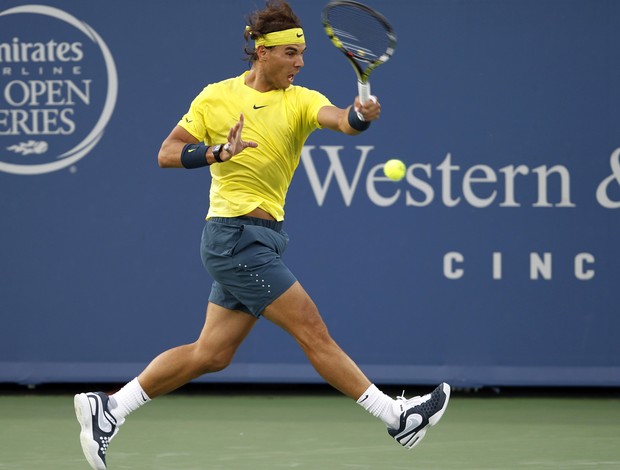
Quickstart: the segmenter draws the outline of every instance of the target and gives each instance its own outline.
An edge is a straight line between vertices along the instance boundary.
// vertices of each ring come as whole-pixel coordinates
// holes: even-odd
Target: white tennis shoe
[[[77,419],[81,426],[80,439],[83,452],[88,462],[93,470],[106,470],[106,454],[111,440],[117,433],[121,424],[109,411],[109,399],[108,395],[102,392],[89,392],[75,395],[74,400],[74,406]]]
[[[437,424],[443,415],[447,407],[450,396],[450,386],[446,383],[441,383],[434,391],[427,395],[414,397],[410,399],[406,399],[403,395],[397,398],[400,402],[401,412],[399,425],[399,429],[388,428],[388,433],[398,442],[406,448],[411,449],[420,443],[429,428]]]

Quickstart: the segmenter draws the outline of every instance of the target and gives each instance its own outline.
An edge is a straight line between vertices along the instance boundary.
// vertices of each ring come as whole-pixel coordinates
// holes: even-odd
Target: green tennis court
[[[287,469],[551,469],[620,469],[620,398],[616,396],[545,396],[529,397],[478,396],[474,394],[455,394],[441,423],[430,431],[422,445],[412,451],[406,451],[389,438],[382,425],[351,401],[334,393],[294,394],[259,393],[254,395],[241,393],[221,395],[210,392],[203,394],[179,393],[160,398],[133,414],[112,443],[108,459],[108,469],[160,470],[235,469],[262,470]],[[10,393],[0,396],[0,469],[34,469],[68,470],[89,468],[82,455],[78,439],[79,427],[74,417],[71,394]]]

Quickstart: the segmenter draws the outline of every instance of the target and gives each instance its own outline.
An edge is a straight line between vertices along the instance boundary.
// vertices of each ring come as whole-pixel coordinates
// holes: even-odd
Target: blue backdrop
[[[394,23],[399,42],[393,59],[374,73],[371,86],[382,102],[382,118],[356,138],[318,130],[308,140],[286,204],[286,227],[292,239],[285,259],[319,307],[334,337],[375,382],[401,384],[446,381],[462,386],[499,385],[620,385],[620,60],[620,3],[614,0],[420,0],[368,0]],[[209,171],[160,170],[155,160],[160,145],[203,85],[242,73],[244,15],[263,2],[245,1],[47,1],[39,3],[1,0],[0,13],[0,382],[123,381],[134,377],[159,351],[195,340],[201,328],[211,280],[202,267],[197,249],[208,204]],[[230,369],[200,380],[312,382],[320,380],[292,339],[263,319],[243,345]],[[319,2],[291,0],[309,38],[305,66],[295,83],[320,90],[342,108],[351,103],[357,90],[353,70],[322,32]],[[407,178],[395,184],[381,176],[381,164],[389,158],[401,158],[408,166]]]

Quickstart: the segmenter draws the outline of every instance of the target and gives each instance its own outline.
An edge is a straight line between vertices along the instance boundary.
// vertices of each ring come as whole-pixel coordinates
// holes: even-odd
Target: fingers
[[[242,130],[244,126],[244,114],[240,113],[239,121],[237,123],[234,127],[235,133],[235,138],[238,139],[239,144],[244,148],[250,147],[254,148],[258,147],[258,143],[251,141],[243,141],[241,137]]]
[[[248,147],[254,148],[258,147],[258,143],[251,141],[246,141],[242,140],[242,132],[244,125],[244,116],[242,112],[239,117],[239,121],[232,127],[230,129],[228,133],[227,140],[231,145],[231,154],[236,155],[244,149]]]
[[[362,115],[366,121],[372,121],[378,119],[380,115],[381,111],[381,106],[376,97],[377,96],[371,96],[369,100],[365,103],[363,105],[357,96],[355,99],[354,106],[356,111]]]

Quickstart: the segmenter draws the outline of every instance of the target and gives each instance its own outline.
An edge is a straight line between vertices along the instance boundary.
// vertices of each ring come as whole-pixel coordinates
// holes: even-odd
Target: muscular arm
[[[158,163],[161,168],[183,168],[181,160],[181,154],[186,144],[195,144],[199,142],[195,137],[182,127],[177,125],[163,142],[158,155]],[[223,150],[220,155],[221,160],[225,162],[248,147],[257,147],[258,143],[251,141],[244,141],[242,138],[242,133],[244,122],[244,115],[240,114],[239,120],[234,126],[230,128],[227,138],[229,146],[228,151]],[[216,162],[213,152],[210,146],[205,156],[209,165]]]
[[[158,163],[161,168],[182,168],[181,159],[181,153],[185,145],[189,143],[198,143],[199,141],[183,128],[177,125],[163,142],[158,154]]]
[[[341,132],[350,135],[355,135],[360,133],[349,125],[348,119],[348,115],[350,107],[344,109],[333,106],[325,106],[320,109],[317,117],[321,126],[332,130]],[[370,100],[362,106],[357,97],[356,97],[354,105],[364,116],[366,121],[373,121],[379,118],[380,114],[380,104],[376,101]]]

